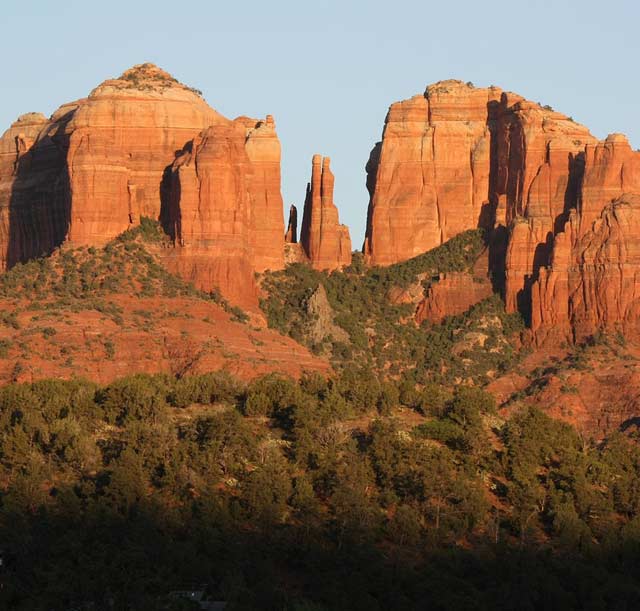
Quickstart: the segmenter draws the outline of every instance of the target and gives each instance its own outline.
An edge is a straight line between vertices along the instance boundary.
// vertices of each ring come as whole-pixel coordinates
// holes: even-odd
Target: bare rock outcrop
[[[302,224],[300,234],[300,242],[307,257],[313,267],[320,270],[332,270],[339,269],[351,263],[351,242],[348,227],[339,223],[338,211],[333,201],[334,177],[330,169],[330,158],[314,154],[312,162],[312,174],[311,181],[308,185],[304,207]]]
[[[487,278],[478,278],[467,272],[440,273],[438,280],[431,283],[426,292],[424,299],[418,304],[415,317],[418,324],[426,320],[435,323],[440,323],[445,317],[462,314],[474,305],[491,296],[493,292],[491,284]]]
[[[349,337],[346,331],[334,323],[334,312],[329,302],[324,286],[320,283],[307,301],[306,306],[307,312],[313,321],[308,331],[310,339],[314,344],[318,344],[328,339],[334,341],[347,342]]]
[[[226,296],[246,304],[255,293],[253,273],[284,267],[284,224],[280,186],[280,145],[271,115],[260,121],[244,117],[231,121],[213,110],[197,91],[182,84],[153,64],[141,64],[98,86],[85,99],[62,106],[49,120],[33,113],[20,118],[0,139],[0,266],[3,270],[21,261],[47,254],[60,245],[101,245],[139,222],[142,216],[160,220],[176,244],[175,252],[165,254],[170,265],[204,289],[218,288]],[[200,175],[188,162],[201,154],[204,163]],[[198,202],[200,187],[205,208]],[[183,165],[182,176],[174,176]],[[187,247],[191,258],[183,256]]]
[[[446,81],[427,87],[425,94],[392,105],[387,116],[382,141],[374,147],[367,166],[370,199],[364,253],[369,263],[385,265],[401,261],[431,249],[465,229],[485,227],[491,247],[490,265],[494,286],[503,292],[508,311],[520,311],[531,325],[537,342],[553,338],[579,340],[601,329],[635,332],[637,317],[635,274],[640,272],[640,262],[635,259],[636,234],[640,225],[640,152],[633,151],[625,137],[616,133],[601,142],[568,116],[496,88],[480,89],[458,81]],[[432,318],[457,311],[457,304],[473,301],[475,289],[466,277],[441,278],[420,308]]]

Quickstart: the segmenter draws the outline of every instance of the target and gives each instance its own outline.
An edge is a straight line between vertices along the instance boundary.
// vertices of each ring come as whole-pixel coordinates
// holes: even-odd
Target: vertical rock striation
[[[20,117],[0,139],[0,265],[2,269],[36,256],[47,254],[64,243],[76,245],[101,245],[127,229],[138,224],[142,216],[160,220],[176,246],[175,251],[165,253],[167,262],[204,289],[218,288],[231,299],[256,303],[253,273],[284,267],[284,224],[280,186],[280,145],[271,115],[260,121],[244,117],[231,121],[213,110],[197,91],[183,85],[153,64],[141,64],[98,86],[86,99],[62,106],[49,120],[34,113]]]
[[[496,88],[478,89],[458,81],[446,81],[427,87],[425,94],[392,105],[387,116],[382,141],[374,147],[367,165],[367,185],[370,195],[364,253],[369,263],[385,265],[398,262],[435,247],[464,229],[485,227],[492,251],[491,268],[494,284],[503,291],[508,311],[520,311],[531,325],[537,341],[582,339],[601,329],[635,331],[639,306],[635,277],[640,274],[635,234],[640,226],[640,153],[633,151],[624,136],[616,134],[601,142],[569,117]],[[452,280],[451,291],[464,291],[463,283]],[[443,308],[434,306],[434,318]]]
[[[330,158],[315,154],[312,160],[312,177],[307,189],[300,235],[300,242],[307,257],[313,267],[320,270],[332,270],[339,269],[351,263],[351,241],[347,226],[339,224],[338,210],[333,201],[334,177],[330,169]]]

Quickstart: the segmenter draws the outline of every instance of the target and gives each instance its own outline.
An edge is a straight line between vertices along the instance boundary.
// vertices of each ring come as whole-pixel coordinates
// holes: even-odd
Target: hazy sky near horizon
[[[452,77],[481,86],[496,85],[569,114],[601,138],[612,132],[626,132],[634,148],[640,147],[640,122],[638,115],[640,40],[640,4],[635,0],[584,0],[404,1],[384,2],[376,0],[258,1],[154,0],[2,0],[0,7],[0,53],[3,69],[3,90],[0,105],[0,133],[23,112],[39,111],[49,115],[63,102],[83,97],[104,79],[116,76],[135,63],[154,62],[183,82],[202,90],[208,103],[228,117],[274,115],[282,147],[282,183],[285,205],[302,204],[313,152],[330,156],[336,180],[335,197],[342,221],[350,226],[354,248],[361,246],[368,203],[364,167],[373,144],[379,139],[389,104],[424,91],[426,84]]]

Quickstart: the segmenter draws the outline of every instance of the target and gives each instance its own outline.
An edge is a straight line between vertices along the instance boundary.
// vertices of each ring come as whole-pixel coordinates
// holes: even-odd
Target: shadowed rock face
[[[640,193],[640,153],[632,151],[624,136],[614,135],[599,143],[587,129],[562,114],[496,88],[479,89],[457,81],[445,81],[429,86],[424,94],[392,105],[387,116],[382,141],[373,148],[367,167],[370,200],[364,252],[369,263],[386,265],[403,260],[435,247],[465,229],[483,227],[488,230],[492,254],[489,260],[495,285],[503,292],[508,311],[520,310],[539,338],[582,338],[600,329],[621,325],[629,329],[636,317],[635,276],[640,268],[633,255],[639,213],[634,194]]]
[[[298,223],[297,210],[296,206],[292,204],[290,207],[288,224],[287,229],[285,236],[285,244],[295,244],[298,242],[297,235],[297,227]]]
[[[253,272],[284,267],[283,215],[280,188],[280,147],[272,116],[260,121],[243,117],[232,122],[213,110],[195,90],[185,86],[152,64],[141,64],[95,88],[86,99],[62,107],[48,120],[37,114],[24,115],[0,138],[0,266],[3,270],[20,261],[47,254],[63,243],[78,245],[102,245],[126,229],[138,224],[141,216],[160,219],[177,245],[176,253],[167,254],[167,261],[181,261],[174,266],[202,288],[218,287],[230,299],[253,292]],[[184,161],[185,147],[192,151],[194,138],[206,149],[202,159],[215,158],[216,167],[225,168],[222,175],[204,179],[206,210],[193,204],[196,194],[190,192],[191,202],[183,202],[183,194],[172,190],[176,154]],[[221,245],[229,242],[228,226],[223,216],[234,216],[233,231],[245,235],[241,253],[234,246],[227,255]],[[183,243],[195,244],[193,261],[188,265],[183,255]],[[194,184],[187,185],[185,178],[177,183],[187,194]],[[191,210],[192,218],[185,217],[182,210]],[[223,142],[211,143],[218,136]]]
[[[351,263],[351,242],[348,227],[339,223],[338,211],[333,201],[334,177],[330,169],[330,158],[319,155],[314,155],[312,161],[312,177],[307,189],[300,235],[300,242],[307,257],[313,267],[320,270],[332,270],[339,269]]]
[[[49,252],[63,241],[68,231],[69,221],[70,188],[66,161],[69,139],[65,131],[66,125],[77,109],[77,103],[60,108],[50,120],[36,113],[21,116],[0,138],[0,270],[4,269],[35,256]]]

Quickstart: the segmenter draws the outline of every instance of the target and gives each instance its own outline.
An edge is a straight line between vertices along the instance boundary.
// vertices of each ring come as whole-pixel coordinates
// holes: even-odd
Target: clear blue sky
[[[371,147],[379,139],[388,104],[423,91],[426,84],[451,77],[474,82],[477,86],[499,85],[571,115],[601,138],[614,131],[626,132],[635,148],[640,146],[640,130],[638,61],[640,57],[640,4],[635,0],[530,1],[380,0],[304,1],[126,0],[2,0],[0,11],[0,50],[3,86],[0,104],[0,132],[22,113],[33,110],[49,114],[61,103],[84,96],[99,82],[143,61],[155,62],[183,82],[202,90],[207,101],[226,116],[274,114],[283,148],[283,193],[286,203],[302,203],[313,152],[331,156],[336,180],[335,198],[342,218],[351,228],[354,247],[360,247],[365,226],[367,201],[364,167]]]

